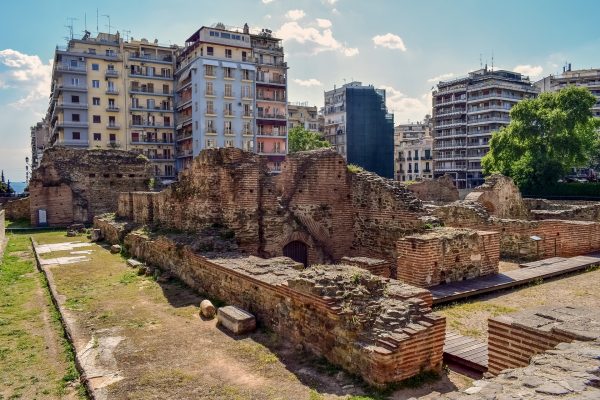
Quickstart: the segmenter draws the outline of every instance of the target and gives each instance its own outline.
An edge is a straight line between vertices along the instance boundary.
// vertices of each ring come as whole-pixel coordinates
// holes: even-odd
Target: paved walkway
[[[501,273],[467,280],[434,286],[428,289],[432,292],[434,305],[441,304],[464,298],[526,284],[539,279],[544,279],[576,271],[585,269],[591,266],[600,265],[600,253],[595,253],[584,256],[578,256],[570,258],[555,257],[530,263],[521,264],[522,268]]]
[[[479,341],[473,338],[461,335],[455,332],[447,330],[444,347],[444,360],[447,362],[452,362],[459,365],[482,373],[487,371],[488,367],[488,348],[487,343]]]

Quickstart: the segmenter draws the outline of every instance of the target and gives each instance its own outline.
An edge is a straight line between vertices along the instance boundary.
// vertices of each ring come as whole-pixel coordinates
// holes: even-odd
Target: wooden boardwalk
[[[432,292],[434,305],[446,303],[452,301],[486,293],[526,284],[539,279],[544,279],[588,268],[588,267],[600,264],[600,253],[589,254],[589,255],[567,258],[555,257],[530,263],[522,264],[522,268],[502,273],[475,278],[467,280],[434,286],[428,289]]]
[[[486,343],[470,337],[464,336],[452,331],[447,331],[446,334],[444,348],[444,361],[447,363],[454,363],[472,370],[483,373],[487,371],[488,367],[488,347]]]

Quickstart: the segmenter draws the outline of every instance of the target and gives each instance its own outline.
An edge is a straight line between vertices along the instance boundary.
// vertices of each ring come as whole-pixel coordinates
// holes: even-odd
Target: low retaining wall
[[[428,291],[376,276],[356,267],[347,265],[333,266],[318,266],[303,270],[297,269],[299,264],[285,257],[269,259],[230,253],[227,258],[208,258],[192,251],[188,246],[163,236],[152,240],[138,232],[131,232],[125,236],[124,245],[132,255],[147,263],[169,271],[194,289],[245,309],[255,314],[258,322],[268,327],[294,345],[301,344],[306,350],[325,358],[351,372],[362,376],[364,380],[376,386],[403,380],[426,370],[440,371],[442,364],[443,345],[445,333],[445,319],[431,312],[431,295]],[[96,219],[96,226],[107,236],[109,222],[103,223]]]
[[[438,228],[423,234],[407,236],[397,242],[397,251],[399,256],[397,260],[397,275],[399,279],[406,283],[420,287],[428,287],[450,282],[473,278],[498,272],[500,247],[499,240],[501,235],[497,232],[475,231],[470,229]]]
[[[6,213],[5,218],[13,221],[20,220],[30,220],[30,197],[25,197],[19,199],[11,200],[5,203],[3,207]]]
[[[528,366],[532,356],[546,351],[555,347],[560,343],[578,340],[592,340],[600,338],[600,311],[579,308],[562,307],[551,309],[545,309],[492,318],[488,320],[488,373],[497,374],[506,369]]]
[[[342,257],[341,262],[345,264],[351,265],[367,270],[373,274],[387,278],[391,278],[392,268],[391,263],[385,260],[369,258],[365,257]]]
[[[94,227],[100,229],[102,233],[102,239],[106,241],[111,244],[119,244],[123,242],[127,233],[131,232],[134,225],[126,222],[121,222],[115,221],[111,218],[107,218],[105,214],[104,216],[95,216],[93,222],[94,220]]]
[[[4,210],[0,210],[0,261],[1,259],[3,254],[5,237],[5,212]]]

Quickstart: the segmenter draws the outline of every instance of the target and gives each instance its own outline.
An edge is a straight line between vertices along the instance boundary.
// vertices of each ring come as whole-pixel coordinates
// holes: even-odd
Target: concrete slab
[[[252,332],[256,327],[256,321],[253,315],[235,306],[226,306],[218,309],[218,323],[235,334],[242,334]]]

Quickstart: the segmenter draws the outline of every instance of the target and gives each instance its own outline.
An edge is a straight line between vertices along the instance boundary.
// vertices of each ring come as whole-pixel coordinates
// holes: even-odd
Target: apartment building
[[[481,167],[481,159],[489,149],[489,141],[493,132],[510,123],[509,111],[520,100],[533,97],[539,93],[539,89],[533,86],[529,78],[518,73],[502,70],[494,71],[486,67],[470,73],[465,77],[437,83],[437,89],[433,91],[433,152],[435,177],[450,173],[459,189],[476,187],[484,182]]]
[[[289,129],[300,126],[307,130],[314,132],[321,133],[323,132],[323,116],[318,111],[317,106],[309,106],[307,102],[298,102],[292,103],[291,101],[288,105],[288,125]]]
[[[153,161],[156,177],[164,181],[171,181],[175,176],[173,149],[173,76],[175,47],[158,45],[156,41],[151,43],[144,39],[137,41],[124,41],[119,34],[100,33],[93,39],[88,32],[80,39],[71,39],[65,47],[57,47],[54,61],[48,117],[50,133],[50,145],[58,145],[85,148],[118,148],[128,150],[137,150]]]
[[[396,170],[395,179],[403,182],[408,181],[428,179],[433,178],[433,150],[432,125],[431,118],[428,114],[422,122],[416,122],[397,125],[394,129],[394,138],[395,158],[394,163]]]
[[[30,128],[31,136],[31,150],[32,154],[31,161],[31,168],[34,169],[38,166],[42,156],[44,150],[49,146],[50,136],[50,132],[48,122],[44,119],[35,125]]]
[[[200,151],[207,148],[224,147],[237,147],[250,151],[254,150],[255,119],[256,67],[253,60],[250,34],[227,28],[220,23],[212,27],[202,27],[187,39],[185,46],[177,55],[176,133],[177,163],[178,169],[186,168]]]
[[[349,163],[356,164],[367,170],[388,178],[394,178],[394,128],[393,115],[387,112],[385,89],[376,89],[371,85],[364,85],[360,82],[354,81],[324,93],[324,136]]]
[[[600,69],[592,69],[572,70],[570,62],[563,69],[562,75],[550,75],[534,83],[535,86],[542,92],[552,92],[557,91],[570,85],[578,86],[588,88],[593,95],[596,96],[597,100],[596,104],[592,107],[592,112],[595,117],[600,117]]]
[[[272,30],[262,29],[261,31],[250,35],[253,57],[256,67],[256,152],[268,157],[268,166],[274,171],[279,171],[287,153],[288,144],[287,104],[287,63],[284,59],[284,51],[281,40],[272,36]],[[248,25],[244,26],[243,33],[249,33]]]

